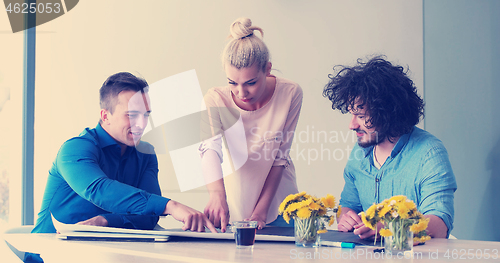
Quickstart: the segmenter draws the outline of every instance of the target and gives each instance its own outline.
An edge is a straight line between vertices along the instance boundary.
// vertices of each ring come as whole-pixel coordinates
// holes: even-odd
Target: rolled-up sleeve
[[[355,181],[356,179],[351,169],[352,164],[349,160],[345,168],[344,167],[344,172],[343,176],[345,182],[344,187],[341,193],[341,198],[339,203],[342,207],[346,207],[351,209],[358,213],[364,210],[363,209],[360,199],[357,187],[356,188]],[[349,159],[352,160],[356,150],[353,150],[350,155],[351,155]]]
[[[204,103],[202,107],[204,110],[202,111],[200,124],[200,136],[201,142],[198,151],[202,159],[204,155],[208,150],[212,150],[216,152],[218,156],[221,163],[223,162],[222,143],[222,139],[223,129],[222,125],[220,108],[215,101],[218,96],[216,92],[210,90],[204,97]]]
[[[223,162],[222,143],[222,136],[223,135],[219,134],[215,136],[202,142],[199,147],[198,150],[199,153],[201,158],[203,158],[204,153],[209,150],[212,150],[216,152],[219,158],[221,163]]]
[[[297,86],[293,97],[283,130],[283,134],[281,143],[273,164],[273,166],[288,166],[290,157],[289,157],[291,146],[298,121],[301,109],[303,97],[303,93],[301,87]]]
[[[430,149],[425,158],[422,171],[425,176],[420,183],[420,195],[419,210],[425,215],[435,215],[442,219],[448,229],[448,236],[453,228],[454,216],[454,193],[457,188],[455,177],[451,167],[446,149],[443,147],[434,147]]]

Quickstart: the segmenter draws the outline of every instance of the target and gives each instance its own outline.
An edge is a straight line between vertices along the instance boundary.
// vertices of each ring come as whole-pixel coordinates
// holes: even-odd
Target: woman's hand
[[[257,229],[263,229],[266,225],[266,221],[267,215],[263,215],[255,214],[255,213],[249,218],[243,220],[248,221],[257,221],[258,223]]]
[[[209,201],[204,209],[204,213],[210,222],[216,227],[221,228],[221,232],[226,232],[226,228],[228,224],[229,218],[229,210],[225,196],[220,194],[214,194],[210,196]]]

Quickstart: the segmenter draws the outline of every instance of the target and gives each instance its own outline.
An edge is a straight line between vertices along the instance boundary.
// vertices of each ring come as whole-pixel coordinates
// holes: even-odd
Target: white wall
[[[442,140],[448,150],[452,166],[457,179],[458,189],[455,195],[455,227],[452,234],[461,239],[493,240],[500,241],[500,228],[497,221],[500,215],[498,203],[500,199],[500,123],[497,118],[500,111],[500,86],[497,81],[500,68],[500,1],[494,0],[471,1],[467,0],[424,1],[425,74],[426,116],[425,123],[426,129]]]
[[[231,22],[241,16],[249,17],[266,32],[264,39],[271,51],[275,74],[296,81],[304,89],[304,100],[292,154],[296,166],[299,189],[320,196],[330,193],[339,198],[344,183],[342,175],[349,149],[354,143],[354,135],[347,129],[349,117],[331,110],[329,101],[322,97],[322,90],[335,64],[353,64],[357,58],[373,54],[386,54],[389,60],[409,66],[414,80],[420,91],[423,84],[422,2],[393,0],[375,1],[235,1],[224,0],[200,1],[115,1],[82,1],[67,14],[37,28],[37,56],[35,146],[35,179],[36,195],[35,211],[38,212],[48,170],[61,144],[67,139],[78,134],[84,127],[96,125],[99,117],[98,89],[108,76],[119,71],[128,71],[141,75],[152,83],[172,75],[192,69],[196,70],[203,93],[213,86],[225,85],[225,76],[222,70],[219,57],[226,40]],[[164,194],[201,210],[205,205],[207,194],[203,188],[180,193],[168,154],[159,156],[160,178]],[[327,141],[318,141],[317,132],[327,132]],[[330,150],[330,159],[324,154],[321,160],[321,149]]]

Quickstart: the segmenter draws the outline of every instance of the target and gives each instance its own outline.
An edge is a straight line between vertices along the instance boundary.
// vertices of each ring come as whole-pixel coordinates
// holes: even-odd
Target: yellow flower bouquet
[[[327,215],[329,210],[338,214],[340,213],[340,207],[336,207],[336,202],[334,197],[329,194],[325,197],[319,198],[310,195],[305,192],[303,192],[296,194],[291,194],[284,199],[279,208],[279,212],[287,223],[289,223],[292,217],[294,220],[296,246],[312,247],[316,247],[319,245],[318,234],[327,232],[326,227],[327,223],[330,227],[335,221],[335,215]]]
[[[366,212],[361,212],[361,218],[364,224],[375,231],[378,223],[383,223],[384,227],[378,232],[384,238],[386,253],[412,250],[413,242],[418,243],[423,243],[430,239],[426,230],[429,220],[428,218],[424,218],[423,214],[418,211],[414,202],[410,200],[405,196],[399,195],[385,200],[379,204],[375,204],[368,208]]]

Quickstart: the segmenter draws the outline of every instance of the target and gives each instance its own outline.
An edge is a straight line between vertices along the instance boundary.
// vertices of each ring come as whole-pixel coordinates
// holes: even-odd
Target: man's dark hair
[[[145,93],[148,92],[148,83],[144,79],[137,77],[130,73],[126,72],[121,72],[115,74],[111,76],[105,81],[100,89],[100,105],[101,109],[106,109],[113,115],[117,102],[117,98],[120,92],[125,91],[132,91]]]
[[[357,60],[357,65],[352,67],[342,66],[338,65],[334,67],[334,74],[329,74],[330,81],[325,87],[323,91],[323,96],[328,98],[332,103],[332,109],[340,110],[344,114],[350,111],[348,109],[359,110],[354,108],[357,102],[360,108],[365,109],[368,115],[365,123],[371,128],[375,127],[376,131],[390,140],[410,132],[424,114],[424,102],[417,93],[416,87],[413,82],[407,75],[407,70],[400,66],[396,66],[385,60],[383,56],[377,56],[364,63],[361,58]],[[385,138],[378,138],[382,140]]]

